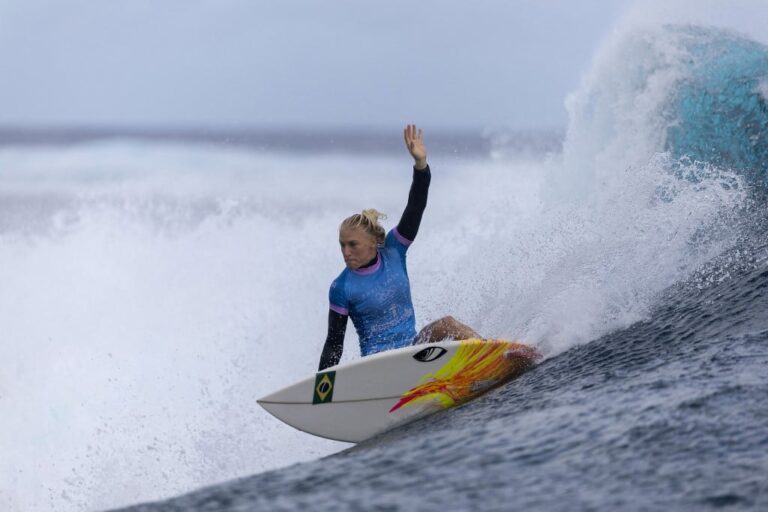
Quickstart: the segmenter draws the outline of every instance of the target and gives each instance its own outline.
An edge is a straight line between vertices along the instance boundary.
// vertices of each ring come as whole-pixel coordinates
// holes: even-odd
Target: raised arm
[[[415,240],[427,203],[428,191],[431,179],[431,173],[427,161],[427,151],[423,139],[423,132],[414,125],[408,125],[404,130],[404,138],[407,149],[414,159],[414,166],[413,179],[409,193],[408,202],[397,227],[397,232],[403,237],[410,241]]]

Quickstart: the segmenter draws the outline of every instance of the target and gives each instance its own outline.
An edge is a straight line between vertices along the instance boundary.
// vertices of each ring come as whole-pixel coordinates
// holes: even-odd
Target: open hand
[[[404,130],[404,138],[406,146],[414,159],[416,169],[421,170],[425,169],[427,166],[427,151],[423,141],[422,129],[417,129],[416,125],[407,125]]]

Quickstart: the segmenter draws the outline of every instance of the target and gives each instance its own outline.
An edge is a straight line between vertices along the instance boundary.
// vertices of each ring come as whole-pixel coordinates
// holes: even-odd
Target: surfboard
[[[291,426],[307,433],[334,440],[356,443],[428,415],[466,402],[493,388],[518,376],[533,365],[541,356],[534,348],[516,342],[493,339],[469,339],[417,345],[383,352],[332,367],[259,399],[258,403],[272,415]]]

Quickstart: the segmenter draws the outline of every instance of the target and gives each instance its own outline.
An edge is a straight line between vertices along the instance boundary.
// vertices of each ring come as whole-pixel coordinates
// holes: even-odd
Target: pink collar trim
[[[378,271],[381,266],[382,257],[379,251],[377,251],[377,259],[376,263],[368,267],[361,269],[351,269],[352,272],[359,275],[369,275],[374,273]]]

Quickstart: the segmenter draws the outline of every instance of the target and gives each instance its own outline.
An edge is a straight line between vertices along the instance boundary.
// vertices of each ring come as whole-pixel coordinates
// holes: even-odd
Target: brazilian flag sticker
[[[335,371],[324,373],[318,373],[316,377],[314,389],[313,404],[319,404],[332,402],[334,382],[335,380]]]

